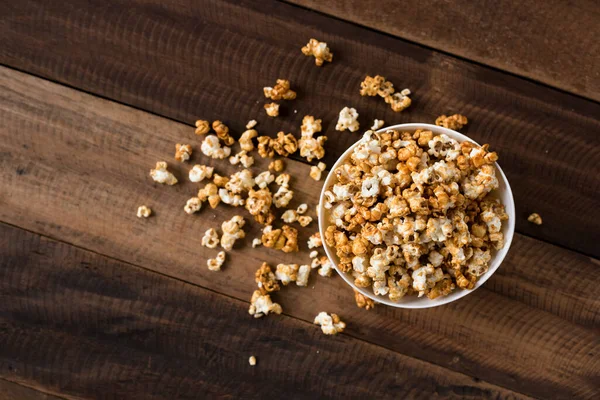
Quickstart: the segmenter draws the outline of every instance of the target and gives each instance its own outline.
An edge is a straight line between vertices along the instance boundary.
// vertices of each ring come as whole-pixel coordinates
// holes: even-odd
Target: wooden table
[[[600,398],[600,51],[600,8],[595,1],[479,1],[311,1],[188,1],[22,0],[0,4],[0,244],[0,399],[103,398],[165,399],[218,397],[269,398]],[[512,184],[517,208],[517,232],[506,261],[483,287],[460,301],[435,309],[405,310],[379,306],[369,311],[355,307],[352,290],[338,277],[324,278],[313,272],[307,288],[287,287],[275,296],[285,313],[254,320],[246,309],[255,286],[253,275],[261,263],[308,262],[305,239],[317,229],[315,221],[301,233],[299,254],[287,254],[249,245],[261,228],[252,221],[220,274],[206,270],[206,260],[217,252],[199,245],[203,232],[241,211],[224,205],[189,217],[181,208],[199,186],[184,179],[173,188],[154,184],[147,174],[156,161],[166,159],[181,179],[189,167],[171,160],[176,142],[191,142],[195,148],[194,161],[210,163],[222,174],[231,174],[237,167],[203,157],[193,126],[195,119],[223,119],[238,136],[248,120],[257,119],[259,133],[298,132],[303,115],[322,117],[328,140],[326,162],[329,166],[360,134],[334,131],[338,111],[346,105],[358,108],[362,128],[378,117],[388,124],[434,121],[439,114],[460,112],[470,118],[464,133],[500,152],[500,163]],[[381,74],[414,93],[412,108],[394,114],[384,102],[358,96],[359,84],[366,74]],[[264,115],[262,88],[280,77],[290,79],[300,95],[274,120]],[[309,165],[297,156],[286,161],[296,195],[292,204],[316,204],[321,184],[308,179]],[[312,37],[328,42],[334,53],[334,62],[318,69],[299,49]],[[343,334],[327,338],[311,321],[319,311],[337,312],[349,325]],[[156,215],[144,221],[135,217],[140,204],[152,206]],[[525,220],[531,211],[541,214],[545,223],[538,227]],[[254,172],[265,169],[268,161],[258,158]],[[255,368],[247,365],[250,354],[259,359]]]

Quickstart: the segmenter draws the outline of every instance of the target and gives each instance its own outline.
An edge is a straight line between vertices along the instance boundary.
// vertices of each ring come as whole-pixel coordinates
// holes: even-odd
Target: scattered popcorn
[[[289,224],[297,221],[298,220],[298,216],[296,211],[294,210],[286,210],[281,216],[281,218],[284,222]]]
[[[541,216],[537,213],[531,213],[533,214],[529,215],[528,220],[530,222],[537,225],[542,225],[543,222]]]
[[[299,286],[305,287],[307,286],[310,275],[311,269],[309,265],[301,265],[298,270],[296,278],[296,285]]]
[[[275,181],[277,185],[289,188],[290,175],[286,173],[281,173],[283,174],[278,175]]]
[[[358,130],[359,128],[358,116],[359,116],[358,112],[353,108],[344,107],[340,112],[338,121],[335,128],[336,130],[341,131],[350,130],[348,131],[354,132]]]
[[[202,201],[208,201],[212,209],[216,208],[221,201],[220,195],[219,197],[218,192],[218,186],[213,183],[209,183],[203,188],[199,190],[197,197]]]
[[[254,144],[251,140],[259,135],[257,131],[253,129],[249,129],[242,133],[242,134],[239,140],[240,146],[243,151],[249,152],[253,150],[254,150]]]
[[[268,169],[273,171],[276,172],[282,172],[284,169],[284,165],[283,160],[278,159],[273,161],[269,164]]]
[[[468,123],[468,119],[464,116],[459,114],[455,114],[451,116],[441,115],[435,121],[435,125],[442,126],[449,129],[458,131],[465,125]]]
[[[214,168],[209,166],[204,165],[200,165],[196,164],[190,171],[189,174],[189,178],[191,182],[200,182],[206,179],[211,179],[213,174]]]
[[[150,175],[154,181],[160,183],[169,185],[173,185],[178,182],[177,178],[170,172],[167,169],[167,162],[157,162],[155,169],[150,170]]]
[[[250,129],[254,128],[257,124],[257,121],[255,120],[250,120],[246,125],[246,129]]]
[[[384,97],[389,96],[394,93],[394,88],[392,83],[381,76],[377,75],[374,78],[370,76],[366,76],[365,80],[361,84],[361,88],[360,92],[361,96],[374,96],[379,95],[380,97]]]
[[[322,172],[326,169],[326,164],[319,162],[320,163],[316,166],[311,166],[309,176],[313,179],[317,181],[320,181],[322,176]]]
[[[300,156],[306,158],[309,162],[316,158],[317,159],[324,158],[325,152],[323,145],[327,140],[327,136],[321,136],[314,139],[314,135],[322,130],[321,119],[317,119],[315,120],[313,116],[307,115],[303,119],[301,129],[302,134],[298,144],[300,151]]]
[[[223,234],[221,238],[221,246],[224,250],[229,251],[232,249],[234,244],[237,239],[245,238],[245,233],[242,229],[245,223],[244,217],[237,215],[230,220],[222,223],[222,228]]]
[[[385,122],[384,120],[375,119],[371,128],[370,129],[374,131],[378,130],[382,128]]]
[[[193,197],[189,199],[188,199],[185,206],[184,207],[184,211],[188,214],[192,214],[199,211],[201,208],[202,203],[200,199],[197,197]]]
[[[319,254],[317,250],[314,250],[309,253],[309,258],[313,259],[317,257],[318,257]]]
[[[209,270],[214,271],[220,271],[222,266],[224,263],[226,258],[226,254],[224,251],[220,251],[215,259],[208,259],[207,264]]]
[[[270,117],[275,117],[279,116],[279,104],[277,103],[271,102],[273,103],[268,103],[264,105],[264,110],[265,108],[266,114]]]
[[[258,151],[259,155],[263,158],[269,158],[273,157],[275,152],[272,146],[273,139],[267,136],[261,136],[257,138],[258,142]]]
[[[263,189],[265,188],[271,183],[275,180],[275,176],[270,172],[269,171],[265,171],[256,176],[255,181],[259,188]]]
[[[260,238],[254,238],[252,242],[252,247],[254,248],[258,247],[262,245],[262,242]]]
[[[225,188],[221,188],[218,190],[218,194],[222,202],[229,205],[236,207],[244,206],[245,202],[245,201],[241,196],[240,194],[234,194],[236,193],[230,191]]]
[[[316,232],[316,233],[310,236],[308,242],[308,247],[309,249],[322,247],[323,243],[321,237],[320,232]]]
[[[176,148],[175,159],[182,162],[189,160],[192,153],[192,149],[191,145],[188,144],[184,145],[178,143],[177,145],[176,143]]]
[[[272,272],[271,268],[267,263],[263,263],[259,269],[255,273],[255,280],[261,293],[266,294],[274,292],[280,290],[280,286],[277,280],[276,275]]]
[[[226,186],[230,179],[229,177],[218,175],[220,174],[214,174],[213,178],[213,182],[217,187],[221,188]]]
[[[255,186],[256,182],[252,175],[252,171],[245,169],[235,173],[231,175],[229,179],[225,182],[224,187],[233,193],[237,193],[238,194],[249,190]]]
[[[209,157],[217,159],[223,159],[229,157],[231,153],[231,148],[226,146],[221,146],[220,142],[218,137],[214,135],[207,135],[202,143],[201,148],[202,153]]]
[[[204,120],[197,120],[195,123],[196,128],[195,133],[197,135],[202,135],[207,134],[210,130],[210,126],[208,121]]]
[[[148,218],[151,214],[152,212],[150,208],[144,205],[141,206],[137,208],[137,217],[140,218]]]
[[[268,188],[267,188],[256,191],[252,189],[248,192],[248,197],[246,201],[246,208],[250,214],[254,216],[255,220],[259,223],[265,225],[271,224],[275,218],[274,212],[271,212],[272,199],[272,195]]]
[[[354,289],[355,297],[355,301],[358,307],[367,310],[374,308],[375,304],[375,302],[371,299],[365,296],[359,292],[355,290]]]
[[[330,277],[332,274],[334,269],[333,265],[330,261],[326,256],[323,256],[318,259],[314,259],[319,261],[318,262],[318,266],[320,266],[319,270],[318,271],[319,275],[323,276],[324,277]]]
[[[280,100],[292,100],[296,98],[296,92],[290,89],[290,81],[282,79],[277,79],[275,87],[264,87],[263,89],[265,97],[275,101]]]
[[[280,305],[271,301],[270,295],[266,294],[263,295],[259,290],[253,292],[251,300],[251,304],[249,308],[249,314],[254,316],[255,318],[259,318],[269,314],[269,313],[282,314],[282,309]]]
[[[309,56],[315,56],[315,64],[320,67],[325,61],[330,62],[332,61],[333,55],[325,42],[321,42],[315,39],[311,38],[306,46],[302,47],[301,51],[304,55]]]
[[[296,281],[297,273],[299,268],[298,264],[278,264],[276,268],[275,275],[277,279],[286,287],[290,282]]]
[[[273,230],[272,226],[268,225],[263,229],[262,242],[265,247],[272,248],[276,250],[281,250],[286,253],[298,251],[297,239],[298,233],[296,229],[285,225],[280,229]]]
[[[340,320],[339,316],[333,313],[330,315],[325,312],[321,312],[315,317],[314,324],[320,325],[322,330],[324,334],[329,335],[334,335],[345,330],[346,324]]]
[[[204,246],[212,249],[216,248],[220,241],[219,236],[217,232],[214,228],[209,228],[205,233],[202,239],[202,240],[201,244]]]
[[[400,92],[384,97],[385,102],[391,105],[392,110],[395,112],[400,112],[409,107],[412,102],[409,96],[411,93],[409,89],[404,89]]]
[[[255,356],[251,356],[249,359],[249,363],[251,366],[255,366],[257,361],[256,362],[256,358]]]
[[[301,216],[297,217],[297,220],[302,227],[305,227],[309,225],[312,221],[313,220],[312,217],[308,216]]]
[[[305,203],[298,205],[296,212],[301,215],[307,212],[308,208],[308,205]]]
[[[216,134],[219,139],[227,146],[231,146],[235,141],[233,137],[229,135],[229,128],[222,122],[218,120],[217,120],[212,123],[212,127]]]
[[[275,152],[281,156],[286,157],[296,152],[298,148],[298,144],[297,140],[291,133],[287,134],[281,131],[277,133],[277,138],[272,140],[270,144],[272,148]]]
[[[276,208],[282,208],[288,206],[289,202],[292,200],[294,193],[293,191],[289,190],[287,186],[281,186],[278,190],[273,197],[274,203]]]

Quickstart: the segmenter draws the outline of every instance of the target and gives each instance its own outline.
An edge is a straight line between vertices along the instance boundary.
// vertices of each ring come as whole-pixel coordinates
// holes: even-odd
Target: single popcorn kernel
[[[307,56],[311,56],[311,55],[315,57],[315,64],[320,67],[325,61],[330,62],[332,61],[333,55],[325,42],[321,42],[315,39],[311,38],[307,44],[301,50],[303,54]]]
[[[277,281],[276,276],[272,271],[271,267],[267,263],[263,263],[259,269],[255,273],[255,280],[261,293],[266,294],[274,292],[280,290],[280,286]]]
[[[231,152],[231,148],[226,146],[221,146],[219,139],[217,136],[210,134],[206,136],[201,145],[201,149],[202,153],[209,157],[217,159],[224,159],[230,156]]]
[[[249,314],[254,316],[256,318],[260,318],[271,313],[280,314],[282,313],[282,309],[280,305],[276,303],[273,303],[269,295],[267,294],[263,295],[259,290],[254,291],[251,299],[251,303],[249,309]]]
[[[249,365],[254,366],[256,365],[257,361],[255,356],[250,356],[249,359]]]
[[[359,292],[355,290],[354,291],[355,297],[355,301],[358,307],[367,310],[374,308],[375,304],[375,302],[371,299],[365,296]]]
[[[296,281],[297,277],[297,273],[299,268],[299,264],[278,264],[276,268],[275,275],[277,279],[285,286],[292,282]]]
[[[374,96],[379,95],[380,97],[384,97],[389,96],[394,93],[394,88],[391,82],[386,80],[383,76],[378,75],[374,77],[366,76],[363,82],[361,82],[361,88],[360,92],[361,96]]]
[[[262,242],[265,247],[272,248],[276,250],[281,250],[286,253],[298,251],[297,239],[298,233],[296,229],[285,225],[280,229],[273,230],[271,226],[269,225],[263,229]]]
[[[203,188],[199,190],[197,197],[202,201],[208,201],[211,208],[215,209],[222,200],[218,194],[218,187],[213,183],[209,183]]]
[[[152,212],[150,208],[144,205],[141,206],[137,208],[137,217],[140,218],[148,218],[151,214]]]
[[[209,228],[205,233],[202,239],[201,244],[206,247],[211,248],[211,249],[216,248],[220,241],[219,236],[217,232],[214,228]]]
[[[188,199],[185,206],[184,207],[184,211],[188,214],[192,214],[199,211],[201,208],[202,203],[200,199],[197,197],[193,197],[189,199]]]
[[[254,248],[258,247],[262,245],[262,242],[260,238],[254,238],[252,241],[252,247]]]
[[[170,185],[175,185],[178,181],[172,173],[167,170],[167,162],[157,162],[155,169],[150,170],[150,175],[154,181],[160,183]]]
[[[277,138],[271,141],[271,146],[275,152],[281,156],[286,157],[296,152],[298,148],[298,142],[296,138],[290,133],[286,134],[282,131],[277,133]]]
[[[208,259],[207,262],[208,269],[212,271],[220,271],[222,266],[224,263],[226,258],[226,254],[224,251],[220,251],[215,259]]]
[[[333,313],[330,315],[325,312],[321,312],[315,317],[314,324],[320,325],[323,333],[327,335],[334,335],[345,330],[346,324],[340,320],[339,316]]]
[[[386,96],[384,99],[387,104],[389,104],[394,112],[400,112],[407,108],[411,105],[412,101],[409,96],[411,93],[409,89],[403,89],[401,92]]]
[[[269,164],[268,169],[273,171],[276,172],[282,172],[284,169],[284,165],[283,160],[279,159],[273,161]]]
[[[353,108],[345,107],[340,111],[338,121],[335,128],[338,131],[343,131],[348,130],[351,132],[356,132],[359,128],[358,116],[359,116],[358,112]]]
[[[378,130],[382,128],[385,122],[384,120],[375,119],[372,126],[371,125],[371,130],[375,130],[374,131]]]
[[[189,160],[192,153],[192,149],[191,145],[188,144],[184,145],[178,143],[177,145],[176,143],[176,148],[175,159],[182,162]]]
[[[290,89],[290,81],[282,79],[277,79],[275,87],[264,87],[263,89],[265,97],[275,101],[280,100],[292,100],[296,98],[296,92]]]
[[[316,233],[310,236],[308,242],[308,247],[309,249],[322,247],[323,243],[321,237],[320,232],[316,232]]]
[[[543,222],[541,216],[537,213],[531,213],[533,214],[529,215],[528,220],[530,222],[537,225],[542,225]]]
[[[295,281],[297,286],[300,286],[305,287],[308,285],[308,281],[310,276],[311,269],[309,265],[300,265],[300,266],[297,273],[296,281]]]
[[[445,128],[458,131],[465,125],[468,123],[468,119],[464,116],[459,114],[455,114],[451,116],[442,115],[438,117],[435,121],[436,125],[445,127]]]
[[[310,174],[309,174],[311,178],[317,181],[320,181],[322,176],[322,172],[326,169],[326,165],[324,163],[320,162],[317,166],[311,166],[310,170]]]
[[[257,138],[258,142],[258,151],[259,155],[263,158],[271,158],[274,156],[275,152],[272,146],[273,139],[268,136],[261,136]]]
[[[257,124],[257,121],[255,120],[250,120],[246,125],[246,129],[250,129],[254,128]]]
[[[305,227],[309,225],[312,221],[313,220],[312,217],[308,216],[299,216],[297,219],[297,220],[302,227]]]
[[[205,179],[211,179],[213,174],[214,168],[209,166],[204,165],[200,165],[196,164],[189,172],[189,177],[190,181],[195,183],[203,181]]]
[[[229,251],[232,249],[234,244],[237,239],[245,238],[245,233],[242,229],[245,223],[244,218],[236,214],[231,220],[223,222],[221,227],[223,232],[221,239],[221,246],[224,250]]]
[[[251,140],[259,135],[257,131],[253,129],[249,129],[242,133],[242,134],[239,140],[240,146],[243,151],[249,152],[253,150],[254,150],[254,144]]]
[[[197,120],[195,123],[196,128],[195,133],[197,135],[202,135],[207,134],[210,130],[210,126],[208,121],[204,120]]]
[[[268,103],[264,105],[264,110],[265,108],[266,114],[270,117],[277,117],[279,114],[279,104],[272,102],[273,103]]]
[[[212,123],[212,127],[215,132],[216,133],[218,138],[227,146],[231,146],[235,141],[233,137],[229,135],[229,128],[222,122],[218,120],[217,120]]]

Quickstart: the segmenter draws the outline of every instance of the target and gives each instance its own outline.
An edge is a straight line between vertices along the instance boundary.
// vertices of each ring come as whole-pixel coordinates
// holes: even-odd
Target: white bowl
[[[398,301],[392,301],[386,296],[375,295],[371,288],[363,288],[357,287],[351,274],[342,272],[338,267],[338,258],[334,249],[330,248],[323,239],[323,245],[327,256],[343,279],[355,290],[379,303],[395,307],[416,309],[434,307],[455,301],[471,293],[485,283],[499,267],[508,252],[514,235],[515,219],[515,207],[512,192],[508,181],[500,166],[496,163],[497,176],[500,186],[489,194],[494,198],[500,199],[509,218],[502,226],[502,231],[504,235],[505,243],[503,248],[493,253],[488,271],[480,277],[472,290],[457,289],[447,296],[441,296],[432,300],[427,297],[406,296]],[[321,237],[324,239],[328,223],[327,211],[324,207],[324,194],[333,184],[336,178],[334,173],[335,169],[345,161],[360,141],[359,141],[346,150],[332,167],[324,183],[320,198],[318,220]],[[468,141],[477,143],[464,135],[453,130],[430,124],[410,123],[396,125],[380,129],[376,132],[384,132],[391,129],[412,132],[418,129],[432,130],[434,134],[444,134],[460,142]]]

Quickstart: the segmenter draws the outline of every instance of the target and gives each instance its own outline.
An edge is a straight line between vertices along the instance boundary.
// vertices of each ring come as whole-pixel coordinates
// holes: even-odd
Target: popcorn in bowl
[[[499,265],[506,253],[514,231],[514,204],[508,183],[496,163],[497,155],[489,150],[487,145],[479,146],[463,135],[438,126],[423,124],[405,124],[377,131],[367,131],[362,140],[346,151],[331,170],[323,189],[319,211],[319,226],[328,256],[342,277],[356,290],[377,302],[400,307],[421,308],[447,303],[467,294],[468,290],[480,286]]]

